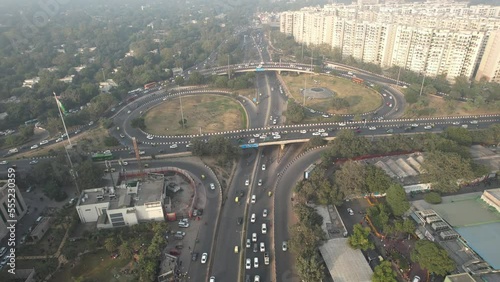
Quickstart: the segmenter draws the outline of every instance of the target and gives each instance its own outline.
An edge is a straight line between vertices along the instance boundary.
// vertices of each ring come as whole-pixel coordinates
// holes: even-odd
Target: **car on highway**
[[[255,143],[255,139],[253,138],[249,140],[248,143],[251,144]]]
[[[262,223],[262,227],[261,228],[262,234],[266,234],[267,232],[267,227],[266,223]]]
[[[215,282],[215,276],[211,276],[209,280],[209,282]]]
[[[255,213],[252,213],[250,221],[252,222],[250,223],[255,223],[256,219],[256,217]]]
[[[4,165],[8,164],[8,162],[4,160],[5,161],[1,161],[0,164],[0,165]]]
[[[262,170],[265,171],[266,169],[266,164],[262,164]]]
[[[253,137],[258,138],[260,137],[260,134],[256,133],[258,134],[253,134]]]
[[[149,135],[146,137],[148,140],[152,140],[155,138],[153,136]]]
[[[262,186],[262,179],[259,179],[258,182],[258,186]]]
[[[252,242],[257,242],[257,234],[256,233],[252,233]]]
[[[251,246],[251,239],[247,239],[246,244],[246,248],[250,248]]]
[[[129,110],[128,109],[127,114],[130,114],[131,112],[131,110]]]
[[[325,132],[320,134],[322,135],[320,136],[324,137],[328,137],[329,135],[329,134]]]
[[[418,276],[414,276],[414,277],[412,281],[413,282],[418,282],[422,279]]]
[[[327,114],[323,114],[322,117],[327,118],[331,117]]]
[[[215,190],[215,184],[214,183],[210,183],[210,185],[209,185],[211,190]]]
[[[325,132],[325,129],[318,129],[318,132],[323,133]]]
[[[201,259],[201,263],[204,264],[207,262],[208,255],[207,253],[203,253]]]
[[[282,251],[284,251],[284,252],[288,250],[288,242],[287,241],[283,241],[282,246]]]
[[[340,124],[339,122],[339,126],[346,126],[346,123],[345,122],[341,122]]]
[[[432,127],[431,125],[428,125],[424,127],[425,130],[429,130],[433,128]]]
[[[389,133],[393,133],[395,131],[393,129],[389,129],[385,132]]]
[[[321,134],[321,132],[313,132],[312,135],[315,136],[320,136]]]
[[[249,179],[246,179],[245,182],[245,186],[248,186],[249,184]]]
[[[385,98],[387,95],[388,94],[382,93],[382,94]]]
[[[259,244],[255,243],[253,245],[253,252],[256,253],[258,252],[258,245]]]
[[[63,141],[64,139],[60,137],[61,138],[58,138],[54,141],[57,143]]]
[[[390,102],[389,107],[391,107],[392,109],[393,105],[392,102],[391,104]]]
[[[307,130],[300,130],[300,133],[303,134],[307,133]]]
[[[139,155],[144,155],[145,153],[145,151],[139,151]],[[134,151],[132,151],[132,154],[134,154]]]
[[[265,265],[269,265],[269,254],[270,253],[266,252],[264,254],[264,263]]]
[[[30,149],[37,149],[39,146],[36,144],[35,144],[31,146]]]
[[[174,149],[179,147],[178,146],[175,142],[174,144],[170,145],[170,149]]]
[[[392,100],[394,98],[392,96],[388,96],[390,97],[388,98]]]
[[[260,276],[259,275],[255,275],[254,280],[254,282],[260,282]]]
[[[410,125],[412,126],[410,127],[418,127],[419,125],[415,123]]]
[[[264,209],[263,212],[263,217],[266,218],[268,214],[268,210],[266,209]]]
[[[43,145],[48,144],[50,142],[48,140],[44,140],[42,141],[38,144]]]
[[[265,243],[264,242],[260,242],[260,252],[265,252]]]
[[[246,269],[251,269],[251,260],[252,259],[248,258],[246,260]]]
[[[268,136],[264,134],[259,137],[261,139],[266,139],[267,137]]]
[[[37,160],[33,160],[28,163],[31,165],[33,165],[38,163],[38,161]]]
[[[120,134],[120,135],[121,138],[125,138],[125,135],[124,134]]]
[[[454,125],[460,125],[460,122],[456,121],[456,122],[451,123]]]
[[[470,124],[478,124],[478,121],[477,120],[474,120],[470,121]]]
[[[279,135],[275,135],[274,134],[273,139],[281,139],[281,136]]]
[[[252,195],[251,198],[251,203],[254,204],[256,203],[256,195]]]
[[[259,261],[258,257],[255,257],[254,260],[254,268],[258,268],[259,266]]]

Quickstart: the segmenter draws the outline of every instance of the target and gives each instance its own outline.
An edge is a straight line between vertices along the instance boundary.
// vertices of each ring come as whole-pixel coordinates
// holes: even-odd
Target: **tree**
[[[109,237],[105,239],[104,244],[105,249],[109,252],[112,252],[116,250],[118,246],[118,243],[117,238],[113,237]]]
[[[320,226],[322,225],[323,221],[323,219],[313,208],[301,203],[298,204],[294,206],[294,211],[297,215],[301,222],[303,222],[311,226],[315,225]]]
[[[407,199],[405,190],[404,189],[401,185],[397,184],[392,184],[389,188],[386,193],[386,199],[387,203],[395,216],[402,216],[410,207],[410,205]]]
[[[424,200],[428,203],[433,204],[440,204],[442,201],[442,199],[438,192],[430,192],[424,196]]]
[[[351,161],[347,161],[342,165],[341,169],[335,172],[335,184],[339,190],[347,197],[352,195],[357,196],[363,196],[366,192],[366,188],[365,175],[366,173],[364,165],[358,162]]]
[[[305,112],[303,107],[295,102],[294,100],[289,100],[288,103],[287,110],[285,114],[288,120],[289,120],[294,123],[300,123],[305,117]]]
[[[309,141],[307,144],[306,148],[312,148],[324,145],[326,143],[324,139],[320,136],[313,136]]]
[[[324,278],[324,268],[318,255],[316,251],[313,256],[308,257],[298,256],[296,261],[297,265],[297,270],[302,281],[309,282],[322,281]]]
[[[427,154],[421,167],[427,172],[420,177],[425,182],[431,182],[433,189],[439,192],[453,192],[458,190],[458,181],[472,179],[473,175],[472,168],[469,160],[464,159],[455,153],[448,153],[436,151]]]
[[[126,259],[130,259],[131,258],[133,254],[132,249],[129,243],[125,241],[126,242],[122,242],[122,243],[119,247],[119,252],[122,257]]]
[[[416,242],[414,250],[411,253],[411,259],[415,262],[419,263],[422,268],[426,269],[430,272],[442,276],[444,276],[455,269],[455,265],[454,261],[450,258],[446,250],[444,249],[436,243],[426,240],[420,240]]]
[[[379,265],[375,267],[374,272],[372,278],[372,282],[397,282],[397,278],[396,280],[397,275],[396,274],[393,270],[390,262],[388,261],[382,261]]]
[[[393,182],[391,178],[380,168],[374,165],[365,165],[365,178],[366,186],[369,192],[374,193],[378,193],[383,194]]]
[[[348,242],[351,247],[355,249],[360,249],[364,251],[368,250],[369,249],[374,249],[374,245],[369,239],[370,232],[370,228],[368,227],[364,227],[360,224],[355,224],[353,227],[353,234],[348,238]]]
[[[184,119],[179,120],[179,122],[178,122],[180,126],[184,128],[186,125],[187,121],[188,120],[184,118]]]

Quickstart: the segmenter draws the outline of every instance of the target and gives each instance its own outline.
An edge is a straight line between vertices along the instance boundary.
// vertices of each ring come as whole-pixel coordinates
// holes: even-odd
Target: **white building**
[[[40,77],[36,77],[31,79],[26,79],[23,83],[22,87],[34,88],[33,87],[34,85],[38,83],[39,83],[40,79]]]
[[[106,81],[102,82],[99,83],[99,88],[101,92],[108,93],[113,87],[117,87],[118,85],[111,79],[107,79]]]
[[[458,76],[495,81],[500,81],[500,6],[467,6],[467,3],[432,1],[421,3],[407,3],[377,4],[378,1],[359,0],[357,4],[349,5],[338,4],[326,5],[322,8],[314,7],[307,7],[297,11],[284,12],[280,14],[280,31],[293,37],[297,42],[312,45],[326,44],[339,49],[344,57],[351,56],[359,61],[377,64],[383,67],[399,66],[418,73],[424,73],[429,76],[445,75],[450,81]]]
[[[146,221],[164,221],[164,212],[163,205],[165,197],[165,183],[163,174],[147,177],[144,182],[138,181],[130,181],[114,188],[110,187],[97,188],[84,190],[79,198],[76,207],[79,216],[82,223],[96,222],[98,229],[134,225]]]
[[[6,227],[10,226],[9,220],[19,220],[25,215],[28,210],[21,193],[17,186],[9,187],[10,186],[6,180],[0,180],[0,241],[10,232]],[[10,204],[9,199],[12,199],[13,196],[15,196],[15,202],[13,218],[9,216],[10,214],[9,207],[8,205]]]

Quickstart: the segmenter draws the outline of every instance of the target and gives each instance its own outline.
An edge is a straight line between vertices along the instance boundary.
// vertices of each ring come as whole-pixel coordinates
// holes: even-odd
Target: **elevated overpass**
[[[213,68],[200,71],[201,74],[206,75],[227,75],[228,71],[235,73],[254,72],[276,71],[280,73],[283,71],[289,72],[306,73],[314,73],[314,69],[318,65],[311,65],[292,63],[282,63],[266,62],[262,64],[251,63],[231,65]]]

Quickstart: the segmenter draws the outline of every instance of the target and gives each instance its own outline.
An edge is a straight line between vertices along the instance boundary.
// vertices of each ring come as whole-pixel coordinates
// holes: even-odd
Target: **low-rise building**
[[[500,212],[500,188],[495,188],[497,189],[493,189],[485,190],[480,198],[493,208],[497,210],[497,212]]]
[[[182,75],[183,71],[183,68],[172,68],[172,73],[174,77],[181,75]]]
[[[165,197],[164,193],[165,189],[165,183],[163,175],[148,176],[144,181],[130,181],[114,187],[106,187],[83,190],[79,198],[76,207],[79,216],[82,223],[96,222],[98,229],[109,228],[133,225],[146,221],[164,221],[164,210],[163,205]]]
[[[99,88],[101,92],[108,93],[113,87],[117,87],[118,86],[114,80],[110,79],[105,80],[107,81],[101,82],[99,84]]]
[[[31,79],[26,79],[23,83],[22,87],[33,88],[35,84],[39,83],[40,79],[40,77],[35,77]]]

